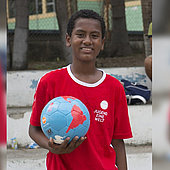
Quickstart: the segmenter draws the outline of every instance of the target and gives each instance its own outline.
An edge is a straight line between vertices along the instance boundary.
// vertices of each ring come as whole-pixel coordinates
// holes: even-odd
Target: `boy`
[[[123,170],[127,170],[126,156],[123,138],[132,138],[132,135],[128,116],[126,99],[123,87],[118,80],[108,75],[104,72],[96,68],[95,65],[96,58],[101,50],[103,50],[104,46],[105,23],[102,17],[101,17],[95,12],[91,10],[80,10],[73,15],[70,19],[67,28],[66,41],[66,45],[72,48],[72,54],[73,60],[72,64],[64,68],[49,72],[40,79],[34,98],[33,109],[30,122],[29,134],[34,141],[42,147],[49,150],[46,163],[48,170],[117,170],[115,169]],[[81,100],[87,107],[90,113],[90,127],[86,137],[76,137],[68,144],[69,137],[60,145],[55,144],[52,139],[48,140],[43,133],[40,126],[40,119],[41,111],[48,101],[59,96],[72,96]],[[111,143],[113,147],[110,146]]]

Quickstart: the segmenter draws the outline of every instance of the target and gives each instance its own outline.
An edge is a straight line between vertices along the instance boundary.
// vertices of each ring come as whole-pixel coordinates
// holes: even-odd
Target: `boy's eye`
[[[80,33],[79,33],[76,35],[80,38],[83,38],[84,36],[84,34]]]
[[[92,34],[92,36],[91,34],[92,38],[96,39],[100,36],[97,34]]]

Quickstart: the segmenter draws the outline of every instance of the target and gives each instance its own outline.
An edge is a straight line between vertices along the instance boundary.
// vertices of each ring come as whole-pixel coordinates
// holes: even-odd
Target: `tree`
[[[132,53],[131,50],[129,42],[127,29],[126,27],[125,10],[125,4],[124,0],[110,0],[111,5],[112,17],[112,24],[111,37],[111,41],[107,43],[107,48],[109,49],[108,54],[109,57],[116,56],[127,56],[131,54]]]
[[[72,59],[71,54],[71,49],[67,47],[66,46],[65,36],[66,34],[68,20],[73,13],[77,10],[77,0],[61,0],[63,1],[59,0],[55,0],[56,8],[56,13],[59,27],[60,35],[61,44],[62,54],[65,56],[63,56],[67,63],[71,63]]]
[[[12,58],[12,68],[16,70],[26,69],[28,64],[27,59],[27,50],[28,28],[28,21],[29,23],[28,14],[28,1],[26,0],[16,0],[16,23],[14,35],[13,55]]]
[[[148,30],[150,22],[152,22],[152,0],[141,0],[142,10],[143,23],[144,29],[144,34],[148,34]]]
[[[147,35],[148,35],[148,31],[149,25],[152,21],[152,0],[141,0],[142,10],[143,25],[144,29],[144,37],[145,51],[145,55],[148,56],[151,54],[151,50],[150,43],[149,39]]]

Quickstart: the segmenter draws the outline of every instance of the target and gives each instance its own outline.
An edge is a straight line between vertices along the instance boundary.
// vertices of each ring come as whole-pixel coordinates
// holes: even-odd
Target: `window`
[[[30,0],[29,3],[29,15],[40,14],[42,13],[42,0]]]
[[[55,5],[54,0],[46,0],[46,3],[47,13],[50,12],[54,12],[55,10]]]

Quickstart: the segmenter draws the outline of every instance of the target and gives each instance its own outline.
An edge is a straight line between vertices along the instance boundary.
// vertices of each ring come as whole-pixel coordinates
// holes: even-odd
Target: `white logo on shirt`
[[[100,104],[101,108],[104,110],[106,110],[108,107],[108,102],[105,100],[103,100]]]
[[[106,112],[101,110],[97,110],[97,109],[93,112],[96,114],[95,119],[96,121],[100,122],[104,122],[105,118],[106,115],[107,117],[108,113]]]

